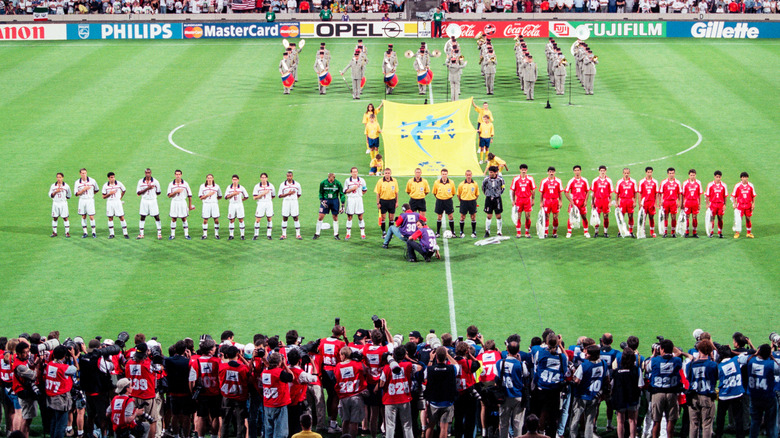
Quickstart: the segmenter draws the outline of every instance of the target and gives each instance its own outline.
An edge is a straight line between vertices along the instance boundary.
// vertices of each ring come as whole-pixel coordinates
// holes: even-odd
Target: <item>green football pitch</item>
[[[732,239],[732,214],[726,214],[725,239],[619,239],[612,219],[611,239],[586,239],[577,231],[572,239],[514,239],[478,248],[472,239],[453,239],[443,245],[449,262],[407,264],[398,240],[382,250],[376,210],[367,209],[367,240],[334,241],[329,230],[312,242],[317,210],[316,187],[329,171],[346,174],[354,164],[365,176],[368,165],[361,119],[367,103],[383,100],[380,54],[390,41],[399,54],[399,85],[392,99],[404,103],[420,103],[411,62],[401,54],[420,45],[417,40],[369,40],[368,82],[362,99],[355,102],[337,74],[325,97],[318,94],[312,65],[318,40],[310,40],[303,51],[298,84],[290,96],[283,95],[277,69],[282,50],[280,41],[0,43],[0,148],[3,152],[0,219],[2,335],[58,329],[68,336],[113,336],[122,329],[158,337],[166,344],[182,337],[233,329],[239,342],[247,342],[254,333],[281,334],[293,327],[309,339],[327,335],[335,316],[350,330],[369,326],[372,313],[388,319],[392,332],[449,331],[454,323],[460,335],[473,322],[486,337],[501,340],[515,331],[526,341],[551,326],[568,341],[609,331],[619,340],[637,334],[646,350],[658,334],[688,346],[692,329],[704,328],[722,343],[737,329],[757,340],[780,328],[777,303],[780,296],[780,216],[777,174],[780,41],[591,39],[590,46],[600,58],[594,96],[586,96],[578,85],[570,96],[550,96],[551,109],[547,109],[543,40],[529,40],[529,49],[540,65],[535,102],[526,102],[514,76],[513,41],[495,40],[499,64],[494,96],[487,96],[497,122],[493,151],[508,162],[511,174],[524,162],[539,181],[549,164],[558,167],[558,177],[567,182],[574,164],[582,165],[589,180],[603,163],[614,182],[627,163],[638,180],[647,164],[654,165],[659,181],[669,166],[677,167],[679,180],[693,167],[706,187],[715,169],[721,169],[730,190],[747,170],[758,194],[752,239]],[[129,188],[125,205],[131,237],[138,233],[138,197],[132,192],[148,166],[166,187],[178,168],[195,190],[211,172],[224,189],[235,172],[250,190],[264,171],[277,187],[289,168],[302,184],[301,213],[304,241],[251,241],[253,202],[246,201],[248,241],[227,241],[227,207],[223,200],[222,240],[200,240],[200,200],[190,222],[194,239],[155,240],[153,220],[148,222],[146,240],[108,239],[104,200],[96,199],[98,239],[82,239],[76,199],[70,201],[72,239],[49,238],[51,201],[46,194],[58,171],[72,187],[82,166],[102,185],[109,170]],[[463,74],[462,97],[486,98],[473,41],[464,43],[468,66]],[[328,39],[334,73],[348,64],[354,41]],[[440,58],[434,60],[433,102],[446,101],[445,71]],[[168,199],[160,198],[164,237],[168,236]],[[274,236],[279,237],[281,202],[275,201]],[[561,150],[548,147],[553,133],[565,140]],[[484,233],[484,213],[478,213],[478,234]],[[504,234],[515,235],[512,225],[505,219]],[[566,53],[572,41],[560,41]],[[377,179],[366,177],[371,191]]]

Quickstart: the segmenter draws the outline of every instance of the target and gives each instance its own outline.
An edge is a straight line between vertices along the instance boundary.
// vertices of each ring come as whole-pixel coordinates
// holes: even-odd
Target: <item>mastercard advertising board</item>
[[[183,35],[184,39],[204,39],[227,38],[294,38],[300,36],[300,25],[296,22],[281,22],[277,23],[257,22],[249,22],[247,23],[213,23],[187,24],[183,26]]]

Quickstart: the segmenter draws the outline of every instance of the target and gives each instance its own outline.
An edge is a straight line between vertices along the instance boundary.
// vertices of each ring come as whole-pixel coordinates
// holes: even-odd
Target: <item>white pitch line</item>
[[[454,337],[456,336],[457,328],[455,312],[454,297],[452,282],[452,278],[450,260],[448,245],[448,239],[442,238],[443,242],[445,266],[445,272],[447,285],[448,299],[449,314],[451,329],[451,333]]]
[[[176,148],[184,152],[192,155],[196,155],[194,152],[190,151],[179,146],[173,141],[173,134],[178,130],[186,126],[186,124],[182,124],[174,129],[169,133],[168,140],[171,145]]]
[[[434,102],[432,90],[432,80],[431,82],[428,86],[429,90],[430,104],[434,105]]]

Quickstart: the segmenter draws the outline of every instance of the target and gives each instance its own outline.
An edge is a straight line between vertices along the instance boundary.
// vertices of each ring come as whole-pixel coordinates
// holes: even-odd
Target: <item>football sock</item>
[[[319,235],[321,230],[322,222],[322,220],[318,220],[316,224],[316,226],[315,235]]]
[[[94,219],[90,219],[90,224],[93,235],[95,232],[96,224]]]
[[[232,237],[234,236],[235,223],[229,223],[229,236]]]
[[[629,215],[629,232],[633,234],[633,231],[634,219],[633,215]]]
[[[339,222],[335,220],[334,219],[333,224],[334,236],[337,236],[339,233]]]
[[[286,236],[287,234],[287,221],[283,221],[282,224],[282,236]]]
[[[244,222],[240,222],[239,224],[240,236],[243,237],[245,236],[245,224]],[[186,227],[185,229],[185,234],[186,232]]]
[[[751,219],[750,218],[746,218],[746,229],[748,233],[751,233],[752,223]]]
[[[139,223],[139,234],[140,236],[144,236],[144,226],[145,222],[144,220],[140,220]]]
[[[207,236],[208,224],[204,223],[202,226],[202,234],[205,238]]]
[[[386,225],[384,221],[384,220],[383,216],[380,220],[381,220],[381,227],[383,234],[386,230]]]
[[[110,236],[114,236],[114,224],[113,220],[108,222],[109,234]]]
[[[449,222],[449,226],[454,235],[455,232],[455,229],[454,220],[450,220]]]
[[[477,225],[476,221],[472,221],[471,224],[472,230],[472,234],[475,234],[476,232],[476,223]]]
[[[128,233],[127,226],[127,222],[124,220],[123,219],[120,223],[120,224],[122,228],[123,235],[125,235],[125,237]]]
[[[655,229],[655,220],[654,216],[650,215],[649,218],[650,229],[653,230]]]
[[[440,234],[441,228],[441,224],[442,224],[441,220],[437,220],[437,223],[436,234]]]
[[[347,220],[346,222],[346,226],[347,234],[351,234],[352,222],[352,220]]]
[[[491,219],[486,219],[485,226],[486,233],[487,232],[489,232],[491,223],[492,222]]]
[[[462,235],[464,232],[464,227],[465,223],[462,219],[462,221],[460,221],[460,231]]]
[[[296,234],[296,236],[300,236],[300,222],[299,220],[295,220],[294,223]]]
[[[722,216],[718,216],[717,220],[718,226],[718,233],[722,233],[723,224],[723,220]]]
[[[594,225],[594,233],[597,234],[599,229],[599,225]]]
[[[372,160],[375,159],[375,158],[377,154],[377,150],[373,149],[371,149],[370,152],[370,156]]]
[[[53,233],[57,234],[57,227],[58,223],[57,220],[52,220],[52,227]]]
[[[359,227],[361,231],[361,235],[365,235],[365,223],[363,219],[359,220]]]
[[[215,237],[218,236],[219,236],[219,225],[220,224],[216,223],[214,225],[214,231]]]
[[[63,221],[66,234],[67,232],[68,234],[70,229],[69,222],[67,219]]]
[[[272,234],[272,221],[270,220],[268,220],[267,225],[267,236],[271,236]]]
[[[171,226],[170,227],[171,231],[170,233],[171,237],[174,237],[176,232],[176,224],[175,222],[171,222]]]
[[[692,221],[693,225],[693,230],[694,234],[697,234],[698,220],[697,216],[696,218],[695,216]]]
[[[589,224],[587,219],[586,219],[584,215],[583,214],[582,221],[583,227],[586,233],[588,229],[589,228]]]
[[[188,222],[183,222],[183,229],[185,237],[189,237],[189,235]]]
[[[567,219],[567,233],[571,233],[572,232],[572,228],[571,221],[570,219]]]
[[[257,237],[259,234],[260,225],[259,222],[255,222],[254,227],[254,237]]]
[[[530,233],[531,221],[530,217],[527,213],[526,215],[526,220],[525,225],[526,233]]]
[[[501,233],[502,231],[503,220],[501,219],[497,219],[497,233]]]
[[[604,227],[604,232],[607,233],[609,225],[609,216],[605,212],[604,217],[603,223]]]
[[[87,228],[86,223],[87,225],[86,219],[82,218],[81,220],[83,232],[85,235],[87,232]]]
[[[155,220],[158,234],[161,234],[162,226],[162,224],[160,220]]]

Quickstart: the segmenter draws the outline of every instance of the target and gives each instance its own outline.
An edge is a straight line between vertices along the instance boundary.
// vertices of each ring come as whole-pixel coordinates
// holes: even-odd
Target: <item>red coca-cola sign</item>
[[[519,36],[525,38],[547,38],[549,35],[548,22],[538,21],[467,21],[469,22],[456,21],[443,23],[443,37],[449,37],[446,32],[447,26],[455,24],[461,27],[461,38],[475,38],[480,32],[485,35],[491,38],[513,38]]]

